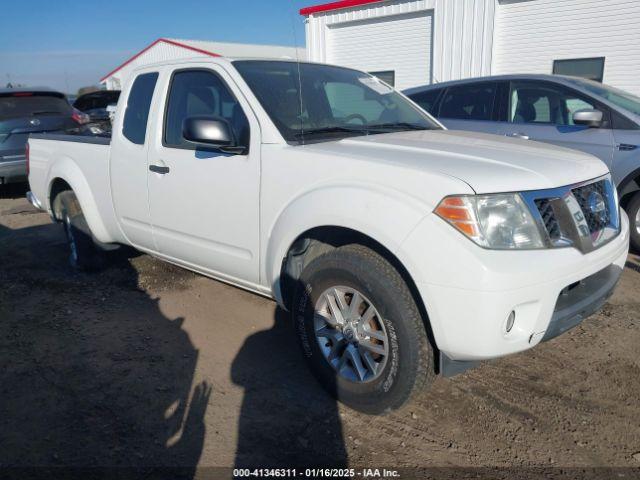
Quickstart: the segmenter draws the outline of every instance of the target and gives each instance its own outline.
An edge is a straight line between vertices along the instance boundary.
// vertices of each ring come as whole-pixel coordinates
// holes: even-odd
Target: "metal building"
[[[160,38],[127,60],[103,77],[100,81],[110,90],[120,90],[130,73],[135,69],[141,66],[166,60],[189,58],[202,55],[211,56],[248,57],[269,58],[294,58],[306,59],[306,51],[292,47],[269,45],[257,45],[233,43],[227,43],[191,40]]]
[[[558,73],[583,76],[601,81],[640,95],[640,2],[633,0],[344,0],[305,8],[299,12],[306,18],[306,35],[309,60],[345,65],[372,72],[401,89],[434,82],[503,73]]]

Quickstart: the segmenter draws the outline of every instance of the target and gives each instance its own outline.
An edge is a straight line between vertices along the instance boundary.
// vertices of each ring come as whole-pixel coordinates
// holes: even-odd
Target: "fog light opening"
[[[506,333],[509,333],[512,329],[514,325],[515,321],[515,315],[516,317],[515,311],[512,311],[509,315],[506,324]]]

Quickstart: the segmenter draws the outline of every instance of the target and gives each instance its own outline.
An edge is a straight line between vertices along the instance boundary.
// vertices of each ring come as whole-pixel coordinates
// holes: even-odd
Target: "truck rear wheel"
[[[312,371],[326,389],[340,401],[357,410],[372,414],[384,413],[398,408],[414,398],[435,377],[433,355],[421,314],[407,285],[396,269],[379,254],[361,245],[347,245],[330,251],[316,258],[305,268],[297,285],[292,311],[294,323],[302,349]]]
[[[104,253],[96,245],[77,198],[72,191],[64,191],[57,196],[56,202],[59,202],[59,220],[64,226],[70,253],[69,260],[72,267],[79,270],[88,271],[92,271],[100,269],[104,264]]]

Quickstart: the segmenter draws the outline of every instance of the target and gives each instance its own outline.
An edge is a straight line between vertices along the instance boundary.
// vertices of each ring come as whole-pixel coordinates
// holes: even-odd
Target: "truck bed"
[[[119,231],[112,205],[110,173],[110,137],[66,134],[32,134],[29,139],[29,161],[30,167],[29,180],[31,191],[43,209],[51,213],[51,193],[62,180],[71,187],[78,197],[92,232],[101,241],[107,243],[119,241]]]

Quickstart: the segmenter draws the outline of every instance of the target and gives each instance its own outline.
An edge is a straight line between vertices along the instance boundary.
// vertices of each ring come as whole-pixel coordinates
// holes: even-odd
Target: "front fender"
[[[77,198],[88,225],[92,233],[98,241],[105,243],[109,243],[113,241],[100,216],[98,208],[93,194],[85,176],[81,170],[71,158],[67,157],[61,157],[53,163],[48,173],[49,182],[47,193],[47,198],[48,210],[52,212],[51,197],[51,192],[54,181],[59,178],[63,180],[70,185]]]
[[[283,304],[280,280],[282,262],[294,241],[304,233],[314,228],[327,226],[342,227],[354,230],[373,239],[395,254],[411,275],[413,270],[410,258],[400,258],[398,254],[400,245],[422,218],[432,210],[433,206],[422,200],[398,191],[374,185],[351,184],[321,186],[294,198],[280,213],[269,232],[263,272],[264,277],[278,303]]]

